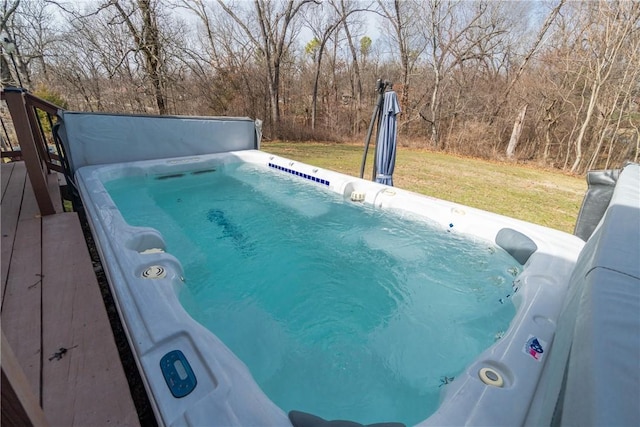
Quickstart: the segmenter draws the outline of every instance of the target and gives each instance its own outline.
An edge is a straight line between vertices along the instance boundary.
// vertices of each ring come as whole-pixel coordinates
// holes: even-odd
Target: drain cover
[[[165,267],[154,265],[156,266],[151,266],[146,269],[142,274],[143,279],[144,278],[153,279],[158,279],[166,277],[166,272],[164,268]]]
[[[493,369],[487,367],[480,369],[479,374],[480,379],[486,384],[497,387],[504,387],[504,381],[501,375]]]

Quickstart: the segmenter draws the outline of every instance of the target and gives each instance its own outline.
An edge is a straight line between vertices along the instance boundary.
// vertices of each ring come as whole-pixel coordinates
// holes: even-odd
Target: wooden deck
[[[2,332],[26,378],[27,388],[43,411],[49,426],[137,426],[139,421],[116,346],[107,314],[77,214],[72,212],[63,212],[56,173],[47,175],[49,188],[56,210],[55,214],[41,217],[23,162],[1,164],[1,263],[2,291],[0,295]],[[7,422],[4,400],[4,374],[3,370],[3,395],[2,422]],[[2,348],[2,364],[4,370],[10,358]]]

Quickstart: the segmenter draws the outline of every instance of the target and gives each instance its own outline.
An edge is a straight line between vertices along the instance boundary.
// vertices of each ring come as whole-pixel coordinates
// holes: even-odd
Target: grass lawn
[[[482,209],[572,233],[583,196],[587,186],[584,178],[564,174],[557,171],[537,168],[533,166],[460,157],[422,149],[398,147],[394,183],[396,187]],[[263,151],[353,176],[359,176],[363,145],[307,142],[262,142]],[[371,179],[372,155],[369,155],[364,178]]]

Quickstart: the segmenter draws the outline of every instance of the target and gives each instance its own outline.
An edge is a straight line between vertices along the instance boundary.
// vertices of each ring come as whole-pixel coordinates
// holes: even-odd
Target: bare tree
[[[222,114],[237,114],[263,117],[268,111],[268,91],[259,87],[256,83],[259,79],[259,75],[256,71],[256,60],[255,49],[251,42],[237,35],[237,25],[229,15],[216,8],[216,3],[199,0],[181,0],[178,5],[192,12],[199,22],[198,32],[182,49],[183,55],[177,57],[186,64],[194,81],[192,83],[198,90],[189,100],[204,104],[207,113]]]
[[[2,86],[16,86],[16,80],[13,76],[9,64],[13,59],[11,56],[15,47],[15,43],[11,41],[7,25],[10,19],[11,19],[19,5],[20,0],[16,0],[10,4],[5,1],[3,4],[2,15],[0,19],[0,33],[3,37],[2,44],[2,51],[0,55],[0,69]]]
[[[351,57],[355,80],[355,87],[352,91],[352,96],[356,97],[357,108],[358,112],[360,108],[362,100],[362,80],[358,58],[358,52],[355,45],[350,24],[347,18],[347,4],[344,0],[340,0],[340,8],[339,10],[343,18],[342,22]],[[359,120],[355,119],[357,123]]]
[[[335,8],[332,8],[331,13],[318,13],[319,6],[313,9],[308,9],[309,13],[305,20],[314,35],[312,42],[313,46],[308,45],[312,51],[315,67],[313,83],[311,106],[311,127],[314,131],[316,127],[318,87],[320,77],[322,61],[326,45],[330,37],[337,28],[341,25],[343,18],[337,14]]]
[[[591,85],[586,112],[574,144],[576,157],[571,167],[571,172],[577,171],[583,159],[583,145],[586,133],[593,117],[603,89],[612,75],[620,52],[629,33],[633,31],[639,31],[637,27],[640,16],[640,2],[623,2],[613,3],[601,0],[597,3],[587,5],[587,12],[590,16],[587,42],[590,53],[587,58],[590,73]]]
[[[353,7],[353,4],[349,4],[349,9],[343,0],[329,0],[329,8],[322,13],[318,13],[315,7],[307,16],[306,21],[314,36],[315,47],[314,52],[315,70],[312,94],[311,125],[312,129],[315,130],[316,124],[318,87],[320,76],[322,60],[327,42],[334,33],[342,27],[346,29],[348,42],[353,56],[353,42],[348,32],[347,19],[354,13],[366,10]],[[357,59],[354,55],[354,63],[357,68]],[[361,93],[361,84],[358,79],[360,86]]]
[[[3,80],[7,79],[8,84],[15,85],[16,81],[22,86],[32,87],[31,75],[29,67],[30,55],[25,55],[22,48],[22,40],[17,41],[24,33],[24,20],[20,13],[20,9],[25,7],[20,4],[20,0],[17,0],[9,6],[6,2],[3,6],[3,15],[0,22],[3,41],[2,64],[3,70]],[[16,76],[11,75],[11,69],[8,62],[11,62]]]
[[[355,114],[353,126],[353,131],[358,132],[360,128],[363,90],[361,70],[361,65],[358,56],[358,50],[354,41],[353,27],[358,25],[358,22],[352,23],[349,18],[354,16],[356,12],[371,10],[372,4],[363,4],[355,2],[351,0],[340,0],[332,2],[333,5],[338,6],[337,9],[342,19],[342,23],[351,58],[351,64],[353,68],[353,78],[351,82],[351,96],[356,100],[355,109]],[[368,40],[369,45],[371,42],[371,38],[361,39],[362,40]],[[361,5],[362,7],[358,9],[355,5]],[[362,45],[360,51],[362,55]]]
[[[390,1],[378,0],[378,6],[380,10],[380,14],[386,18],[392,29],[389,36],[398,49],[398,53],[400,61],[400,69],[401,77],[400,82],[402,86],[400,100],[403,110],[400,127],[406,128],[405,124],[412,116],[413,107],[410,104],[409,99],[411,88],[411,76],[416,66],[418,59],[426,47],[426,40],[422,36],[418,27],[419,25],[417,19],[419,12],[420,0],[394,0]]]
[[[64,12],[66,16],[70,17],[66,33],[60,36],[59,45],[50,59],[49,67],[52,73],[63,85],[72,88],[69,99],[78,99],[78,108],[101,111],[114,111],[147,112],[144,100],[139,97],[144,90],[143,75],[136,70],[145,68],[135,61],[135,48],[132,44],[131,37],[126,28],[121,25],[114,25],[113,20],[117,15],[115,10],[102,8],[99,12],[84,10],[68,10]],[[128,89],[125,94],[122,90],[123,86]]]
[[[310,0],[223,0],[103,0],[99,3],[68,3],[55,0],[6,0],[0,5],[5,34],[16,41],[15,68],[5,50],[1,53],[3,80],[12,77],[34,85],[44,83],[67,99],[71,107],[99,111],[242,115],[270,118],[271,135],[307,139],[316,137],[341,139],[358,129],[360,105],[373,100],[375,92],[363,90],[364,82],[383,77],[395,80],[403,102],[402,132],[430,140],[436,148],[486,157],[508,150],[509,155],[538,160],[578,172],[594,167],[611,166],[638,157],[640,148],[637,99],[640,69],[640,2],[573,2],[554,0],[537,24],[526,24],[527,18],[541,11],[539,5],[490,1],[400,0],[375,0],[375,10],[386,29],[379,42],[368,39],[362,11],[372,4],[349,0],[314,1]],[[301,19],[314,3],[313,18],[307,18],[315,32],[313,63],[302,56]],[[302,126],[283,127],[305,120],[315,131]],[[381,52],[387,41],[393,52]]]
[[[135,42],[135,51],[142,53],[146,72],[152,86],[158,111],[162,115],[167,113],[165,80],[165,68],[163,46],[157,18],[157,0],[138,0],[134,3],[123,0],[109,0],[108,4],[116,9],[121,20],[126,26]]]
[[[498,104],[493,112],[490,122],[491,125],[506,102],[509,95],[514,86],[518,81],[528,63],[539,47],[545,35],[559,13],[566,0],[560,0],[557,6],[551,11],[540,29],[536,38],[525,56],[516,73],[507,86],[503,93],[501,101]]]
[[[443,85],[448,79],[453,69],[457,67],[461,68],[468,62],[472,62],[476,66],[493,57],[501,38],[506,32],[506,23],[499,13],[491,13],[493,8],[501,7],[493,3],[482,1],[472,3],[446,2],[439,0],[431,0],[424,4],[425,10],[423,14],[425,20],[421,26],[428,44],[428,54],[427,59],[433,79],[433,83],[428,103],[429,109],[429,117],[421,116],[430,124],[430,135],[431,143],[434,148],[441,148],[440,128],[443,91]]]
[[[236,11],[222,0],[217,1],[224,11],[229,14],[251,42],[256,50],[264,59],[264,65],[269,89],[271,114],[270,119],[277,135],[280,121],[280,70],[282,61],[289,49],[296,31],[294,27],[296,16],[304,6],[311,3],[320,4],[318,0],[290,0],[275,2],[263,0],[254,0],[254,8],[253,13],[244,11],[246,20]],[[252,26],[247,25],[247,20],[253,21],[257,19],[259,34],[255,34]]]

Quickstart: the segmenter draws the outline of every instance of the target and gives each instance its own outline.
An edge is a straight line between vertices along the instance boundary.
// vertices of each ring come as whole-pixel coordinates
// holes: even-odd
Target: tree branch
[[[495,119],[506,102],[509,94],[513,87],[519,79],[523,72],[529,60],[535,53],[542,39],[560,11],[566,0],[560,0],[559,4],[553,9],[545,21],[539,32],[536,40],[524,59],[517,72],[516,75],[508,85],[502,97],[501,101],[497,106],[492,115],[489,124],[492,125]]]

